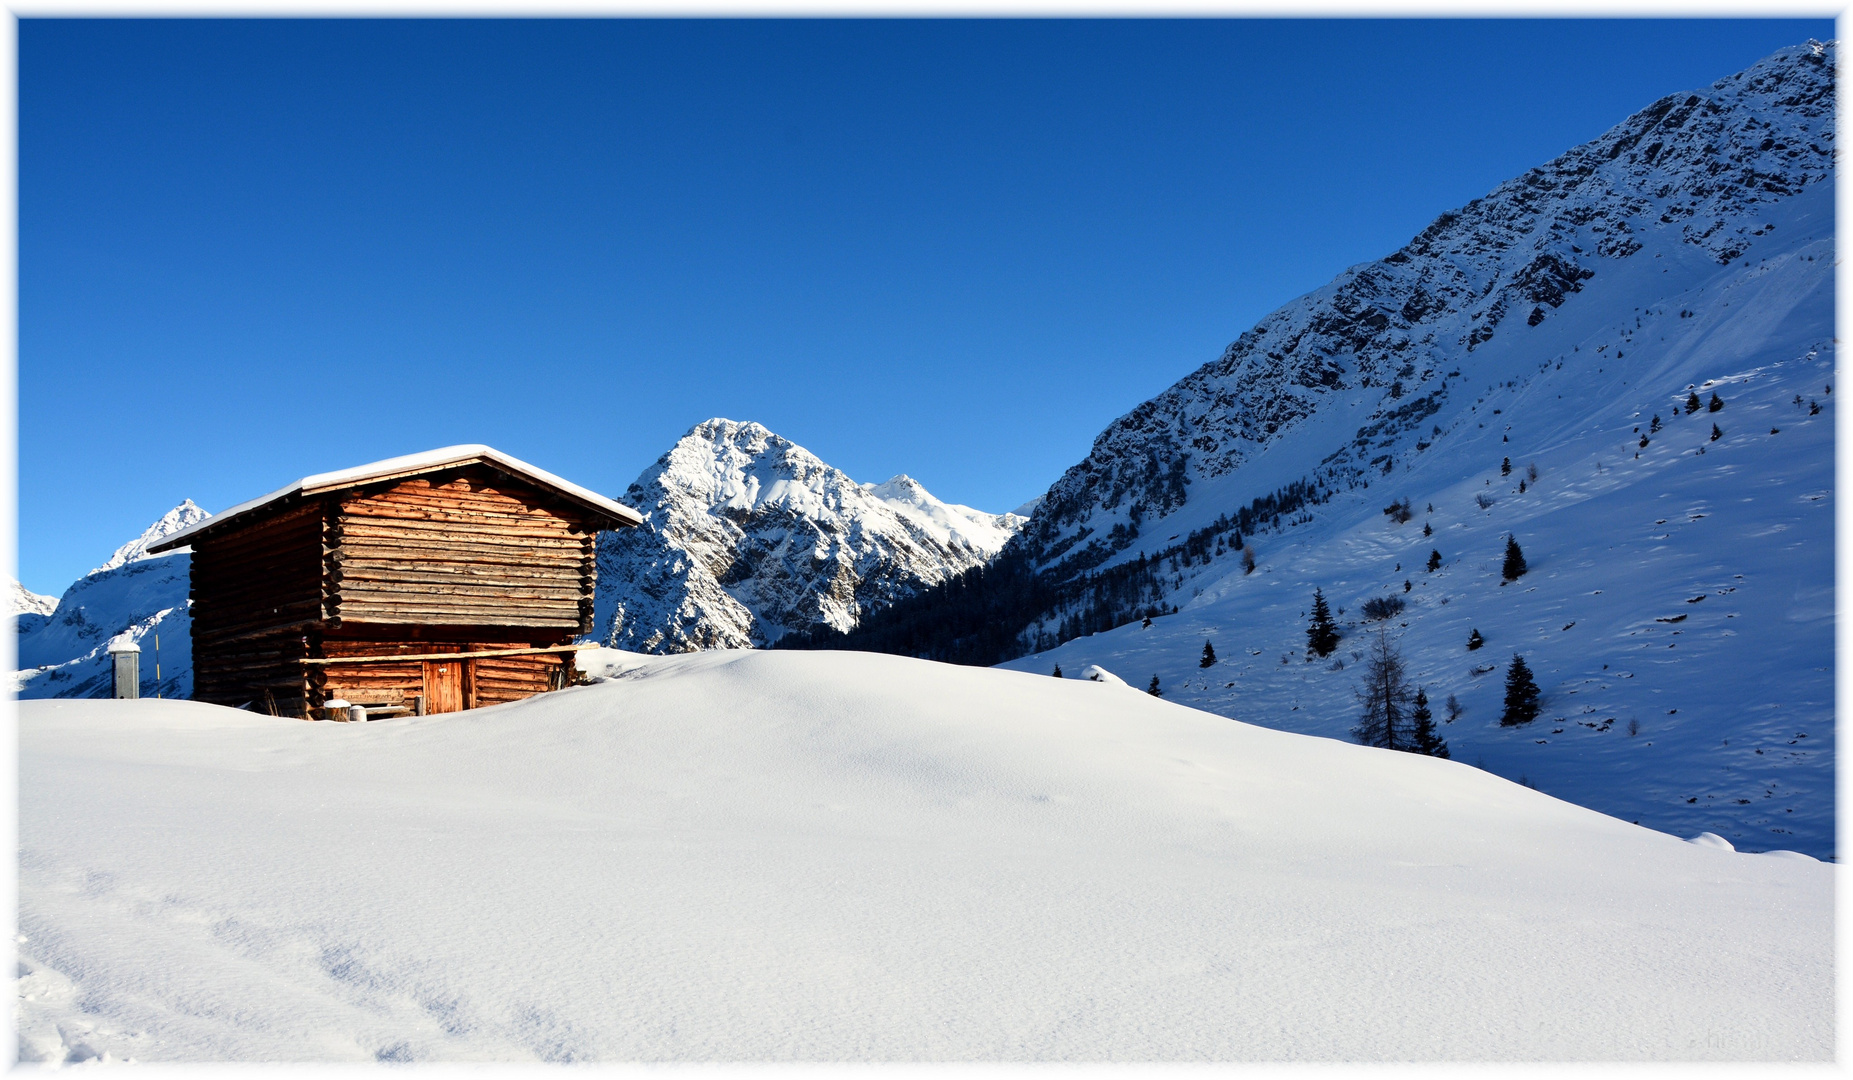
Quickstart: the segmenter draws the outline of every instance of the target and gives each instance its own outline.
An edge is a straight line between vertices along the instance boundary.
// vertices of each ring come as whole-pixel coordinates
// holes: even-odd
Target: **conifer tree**
[[[1521,549],[1516,541],[1515,537],[1509,535],[1505,551],[1502,569],[1502,576],[1505,581],[1514,581],[1521,577],[1529,571]]]
[[[1715,441],[1722,437],[1722,432],[1718,425],[1714,423],[1709,441]]]
[[[1053,677],[1058,678],[1064,678],[1063,673],[1058,663],[1052,673]]]
[[[1425,522],[1423,531],[1423,535],[1426,537],[1431,536],[1433,531],[1431,525]]]
[[[1511,470],[1511,465],[1509,457],[1502,458],[1501,473],[1502,477],[1510,475]]]
[[[1500,723],[1505,726],[1514,726],[1535,720],[1540,710],[1541,693],[1529,668],[1520,655],[1515,653],[1507,673],[1504,708]]]
[[[1389,642],[1385,632],[1380,631],[1372,644],[1365,675],[1355,693],[1362,711],[1351,733],[1361,744],[1389,749],[1410,750],[1414,746],[1409,709],[1411,695],[1400,654]]]
[[[1721,410],[1724,406],[1723,402],[1716,392],[1713,392],[1708,405],[1708,412],[1716,412]]]
[[[1212,644],[1206,640],[1200,661],[1200,668],[1207,668],[1216,664],[1217,660]]]
[[[1413,709],[1411,713],[1413,752],[1448,759],[1450,754],[1445,742],[1434,725],[1425,689],[1418,689],[1413,702]]]
[[[1151,696],[1158,697],[1163,697],[1159,682],[1159,677],[1155,674],[1152,679],[1147,691]]]
[[[1690,392],[1685,405],[1685,410],[1687,414],[1696,413],[1701,406],[1700,400],[1695,392]]]
[[[1335,650],[1339,641],[1339,636],[1328,605],[1324,599],[1320,590],[1316,588],[1312,612],[1312,618],[1307,633],[1309,650],[1319,657],[1325,657]]]
[[[1442,558],[1439,553],[1438,549],[1433,549],[1429,557],[1426,566],[1427,571],[1431,573],[1439,569],[1442,563]]]
[[[1662,425],[1661,420],[1656,413],[1652,418],[1649,429],[1651,433],[1657,433]]]
[[[1475,651],[1482,647],[1485,643],[1483,638],[1479,631],[1475,628],[1471,633],[1466,646],[1469,651]]]

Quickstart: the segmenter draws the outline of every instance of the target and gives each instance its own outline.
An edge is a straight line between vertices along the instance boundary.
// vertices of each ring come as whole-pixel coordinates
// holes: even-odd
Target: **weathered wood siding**
[[[594,532],[581,523],[582,514],[550,497],[477,465],[453,473],[405,480],[386,489],[349,493],[332,506],[323,525],[323,613],[333,627],[355,624],[520,626],[583,633],[591,630],[595,581]]]
[[[192,639],[196,700],[234,706],[253,702],[262,712],[274,708],[279,715],[301,716],[306,705],[305,637],[321,620],[322,511],[318,505],[303,506],[222,537],[213,537],[195,545],[191,561]]]
[[[421,660],[394,661],[392,656],[528,648],[557,643],[522,639],[479,640],[445,643],[426,640],[398,642],[325,638],[316,652],[325,657],[380,657],[378,661],[356,664],[309,664],[311,695],[317,705],[337,697],[361,705],[409,705],[415,695],[430,693],[424,685],[426,662]],[[473,658],[457,661],[464,666],[464,708],[474,708],[520,700],[568,684],[574,657],[569,653]]]
[[[557,646],[592,628],[596,525],[581,508],[479,464],[307,499],[294,507],[195,543],[192,566],[195,699],[303,717],[335,697],[367,705],[405,704],[428,691],[425,663],[393,656]],[[518,700],[570,682],[570,654],[462,659],[464,707]],[[380,657],[364,664],[311,664],[306,659]]]

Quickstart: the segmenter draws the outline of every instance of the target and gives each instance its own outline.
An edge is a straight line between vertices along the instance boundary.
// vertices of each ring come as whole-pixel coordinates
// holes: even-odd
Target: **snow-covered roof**
[[[273,492],[238,505],[170,535],[146,550],[156,552],[190,544],[207,534],[217,532],[270,507],[295,498],[321,494],[385,480],[409,477],[471,463],[483,463],[525,480],[610,519],[615,526],[635,526],[644,520],[637,511],[483,444],[463,444],[397,457],[364,465],[305,477]]]

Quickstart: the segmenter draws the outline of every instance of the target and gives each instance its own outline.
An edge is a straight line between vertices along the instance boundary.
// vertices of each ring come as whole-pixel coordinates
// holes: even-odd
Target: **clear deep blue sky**
[[[693,424],[713,415],[763,422],[864,482],[909,472],[940,497],[1001,512],[1041,493],[1118,416],[1204,362],[1270,310],[1403,243],[1436,216],[1605,129],[1663,94],[1703,86],[1783,46],[1834,33],[1831,21],[267,21],[24,21],[20,25],[20,576],[31,589],[55,593],[184,497],[216,511],[310,473],[452,443],[485,442],[615,497]]]

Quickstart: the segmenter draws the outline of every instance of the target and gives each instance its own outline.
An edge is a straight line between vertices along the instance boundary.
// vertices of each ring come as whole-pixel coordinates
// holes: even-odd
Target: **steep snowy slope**
[[[14,690],[22,698],[107,696],[113,692],[113,674],[106,648],[120,636],[143,647],[141,694],[145,696],[184,697],[191,693],[189,593],[190,554],[184,551],[156,556],[146,555],[146,546],[210,516],[187,499],[121,548],[104,564],[67,588],[48,618],[20,623],[17,671],[12,676]],[[155,635],[159,635],[159,676],[156,680]]]
[[[712,652],[671,658],[603,654],[608,681],[478,712],[357,724],[285,722],[188,702],[24,702],[20,709],[19,928],[22,1056],[30,1059],[511,1060],[1830,1059],[1833,1053],[1833,866],[1687,843],[1550,798],[1467,766],[1238,724],[1115,686],[853,653]]]
[[[1686,834],[1709,829],[1749,848],[1793,847],[1825,858],[1834,854],[1833,648],[1834,374],[1832,193],[1824,183],[1762,210],[1763,236],[1727,267],[1689,246],[1677,227],[1640,231],[1636,255],[1585,283],[1582,293],[1538,327],[1483,343],[1466,374],[1451,377],[1449,405],[1424,419],[1423,451],[1396,443],[1392,471],[1280,525],[1249,534],[1258,569],[1247,575],[1232,554],[1157,563],[1163,605],[1182,611],[1095,634],[1007,665],[1035,672],[1097,663],[1142,687],[1155,675],[1174,699],[1269,726],[1342,737],[1357,717],[1352,694],[1371,626],[1358,622],[1363,600],[1395,595],[1409,606],[1386,626],[1437,707],[1452,693],[1466,712],[1443,730],[1455,757],[1628,820]],[[1503,677],[1514,651],[1523,654],[1543,690],[1544,717],[1524,727],[1501,728]],[[1332,661],[1307,662],[1305,628],[1315,586],[1344,614],[1348,639]],[[1506,535],[1519,540],[1531,571],[1512,585],[1499,584]],[[1413,516],[1400,525],[1382,509],[1407,499]],[[1286,470],[1316,464],[1314,447],[1293,464],[1257,461]],[[1220,659],[1213,669],[1197,668],[1205,639]],[[1477,627],[1487,647],[1471,653],[1465,643]],[[1702,407],[1689,415],[1683,403],[1695,392]]]
[[[1780,225],[1793,216],[1828,213],[1834,166],[1833,46],[1812,42],[1782,51],[1706,90],[1667,96],[1592,141],[1437,220],[1404,248],[1280,309],[1238,339],[1217,359],[1118,420],[1097,438],[1091,453],[1053,485],[1021,542],[1032,563],[1059,580],[1164,544],[1161,538],[1205,528],[1289,484],[1301,484],[1262,514],[1269,519],[1388,474],[1456,427],[1468,400],[1528,361],[1534,367],[1590,336],[1598,324],[1591,289],[1612,299],[1625,292],[1644,310],[1675,301],[1701,268],[1753,264],[1795,246]],[[1638,358],[1627,366],[1640,387],[1656,375]],[[1583,385],[1584,399],[1598,403],[1595,385]],[[1810,194],[1812,211],[1794,209]]]
[[[790,631],[821,624],[847,630],[871,604],[887,603],[989,559],[1024,521],[1013,515],[992,515],[939,501],[906,475],[879,485],[860,485],[797,445],[758,425],[715,418],[696,426],[632,485],[623,500],[646,514],[646,525],[601,537],[596,641],[643,651],[670,652],[703,648],[764,646]]]

